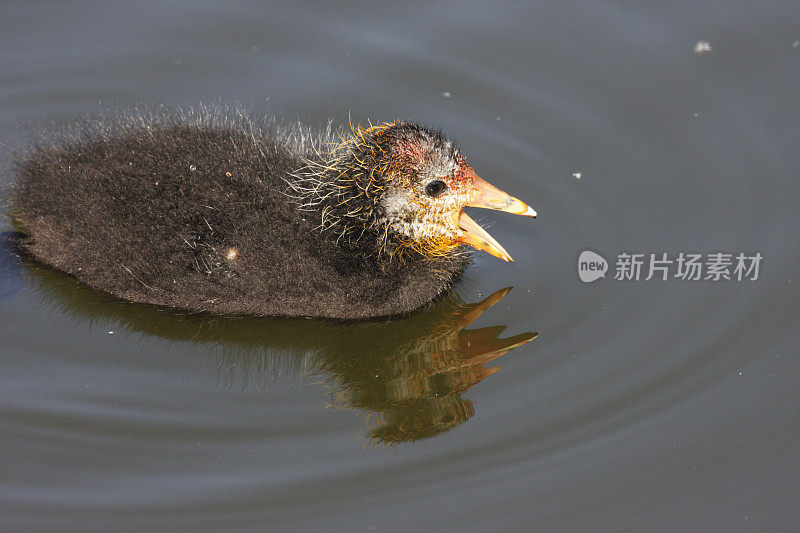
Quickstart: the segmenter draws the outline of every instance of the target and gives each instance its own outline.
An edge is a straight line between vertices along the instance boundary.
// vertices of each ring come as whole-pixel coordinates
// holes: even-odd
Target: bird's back
[[[380,262],[357,246],[340,245],[319,230],[319,213],[301,211],[286,193],[285,178],[303,162],[286,144],[248,125],[169,122],[161,125],[156,121],[91,136],[59,147],[41,147],[20,162],[14,216],[28,236],[22,246],[32,257],[74,276],[89,285],[128,300],[216,313],[351,318],[396,314],[415,309],[441,292],[464,267],[463,257],[444,261]]]

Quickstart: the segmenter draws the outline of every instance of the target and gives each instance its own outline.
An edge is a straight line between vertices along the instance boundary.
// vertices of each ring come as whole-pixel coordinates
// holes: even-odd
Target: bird
[[[458,147],[440,131],[406,121],[313,128],[250,117],[247,113],[203,107],[182,112],[141,112],[89,120],[58,139],[40,142],[17,158],[11,218],[22,235],[18,248],[26,257],[70,275],[89,286],[128,301],[209,314],[299,317],[353,320],[407,314],[435,300],[460,277],[470,260],[469,246],[511,262],[509,253],[462,210],[468,205],[535,217],[533,208],[479,178]]]

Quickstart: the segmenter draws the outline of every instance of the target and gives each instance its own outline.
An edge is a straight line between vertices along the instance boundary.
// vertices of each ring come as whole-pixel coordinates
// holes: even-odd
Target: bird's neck
[[[388,260],[393,259],[402,246],[383,217],[380,200],[387,187],[385,174],[375,171],[376,164],[371,153],[349,149],[337,157],[303,160],[303,165],[290,174],[287,180],[290,194],[298,205],[298,209],[316,214],[319,230],[340,246],[356,246],[377,258]]]

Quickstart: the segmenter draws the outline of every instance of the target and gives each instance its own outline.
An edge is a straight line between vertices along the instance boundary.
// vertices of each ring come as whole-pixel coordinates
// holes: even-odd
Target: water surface
[[[427,310],[401,320],[346,324],[317,321],[202,317],[120,302],[81,286],[66,276],[3,256],[0,313],[0,522],[4,529],[100,529],[219,530],[318,527],[340,530],[432,526],[450,529],[505,528],[526,525],[545,530],[795,530],[800,522],[798,285],[800,173],[800,9],[793,1],[746,7],[716,3],[636,5],[606,2],[540,5],[439,3],[414,5],[374,2],[330,7],[172,2],[168,3],[4,4],[0,9],[0,140],[3,187],[12,180],[11,153],[41,131],[59,130],[81,116],[148,105],[239,104],[255,112],[316,124],[408,119],[442,129],[457,141],[479,175],[531,204],[540,214],[534,222],[487,211],[474,214],[517,260],[509,265],[482,253],[451,295]],[[620,253],[678,253],[763,255],[758,280],[614,280],[616,258]],[[577,277],[577,258],[584,249],[597,252],[611,263],[605,278],[586,284]],[[697,41],[708,41],[710,51],[694,52]]]

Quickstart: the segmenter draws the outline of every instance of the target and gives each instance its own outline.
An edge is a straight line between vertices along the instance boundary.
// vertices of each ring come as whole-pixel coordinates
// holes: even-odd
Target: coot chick
[[[39,146],[19,161],[13,216],[25,236],[20,249],[37,260],[72,275],[88,285],[129,301],[228,315],[299,316],[353,319],[406,313],[434,299],[460,275],[469,260],[462,243],[511,261],[507,252],[461,210],[465,206],[487,207],[535,217],[534,210],[479,178],[456,146],[440,133],[415,124],[399,122],[323,132],[315,136],[298,127],[282,130],[204,110],[180,115],[160,114],[95,123],[68,141]]]

